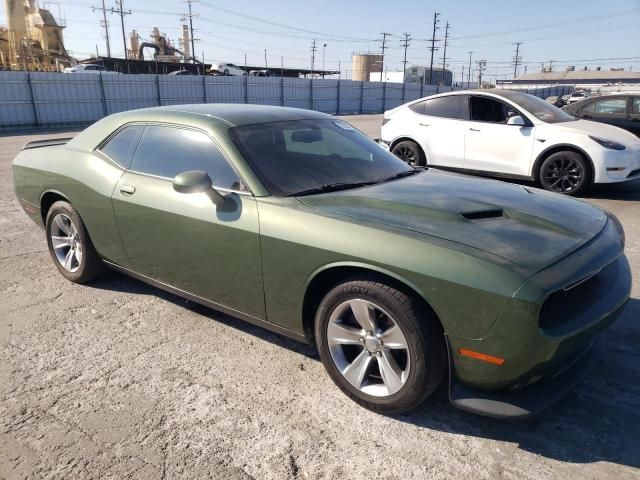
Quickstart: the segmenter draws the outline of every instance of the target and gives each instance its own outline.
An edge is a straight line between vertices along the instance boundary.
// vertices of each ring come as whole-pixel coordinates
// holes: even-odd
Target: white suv
[[[78,64],[77,66],[69,67],[64,69],[64,73],[77,73],[112,74],[118,74],[118,72],[113,71],[106,68],[100,65],[90,64]]]
[[[210,73],[215,74],[221,75],[240,76],[247,76],[248,74],[246,71],[234,64],[230,63],[217,63],[212,65],[210,69]]]
[[[579,120],[539,98],[522,93],[506,90],[495,90],[490,93],[483,91],[463,91],[441,94],[417,100],[385,112],[382,126],[381,139],[399,157],[410,163],[480,174],[538,181],[547,190],[567,194],[577,194],[593,183],[608,183],[621,182],[640,177],[640,139],[631,133],[613,126],[584,120]]]

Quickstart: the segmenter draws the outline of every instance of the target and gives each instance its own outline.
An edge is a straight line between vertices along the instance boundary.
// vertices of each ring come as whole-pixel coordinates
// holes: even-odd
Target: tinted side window
[[[627,97],[617,97],[619,98],[600,99],[595,101],[595,112],[609,114],[626,114],[626,109]]]
[[[632,114],[640,114],[640,97],[633,97],[632,100]]]
[[[492,123],[501,123],[506,124],[508,118],[514,114],[518,114],[512,108],[501,102],[487,97],[477,97],[475,96],[471,98],[471,110],[470,114],[471,120]]]
[[[168,178],[172,178],[185,171],[200,170],[207,172],[211,178],[214,186],[237,190],[241,190],[241,183],[235,172],[229,164],[220,150],[210,138],[202,132],[181,128],[161,126],[147,126],[143,134],[133,159],[132,170],[139,172]]]
[[[129,126],[121,130],[104,145],[104,146],[99,149],[105,154],[124,168],[129,169],[131,165],[131,161],[139,138],[145,126],[137,126]]]
[[[464,95],[452,95],[450,96],[440,97],[426,100],[424,108],[424,114],[427,115],[455,119],[462,119],[463,103],[466,98]]]
[[[585,113],[594,112],[595,105],[595,101],[586,101],[577,111],[581,113]]]

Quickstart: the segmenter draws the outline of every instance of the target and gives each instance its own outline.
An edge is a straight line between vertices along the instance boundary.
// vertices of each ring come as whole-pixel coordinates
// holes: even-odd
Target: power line
[[[387,36],[391,36],[391,34],[387,32],[383,32],[379,34],[382,35],[382,46],[381,51],[382,49],[381,58],[381,66],[380,79],[381,83],[383,81],[384,65],[384,59],[386,44],[386,40]]]
[[[439,22],[438,18],[440,14],[437,12],[434,13],[433,28],[432,37],[430,41],[431,46],[427,48],[431,51],[430,58],[429,84],[430,86],[432,83],[433,65],[433,61],[434,51],[439,49],[434,46],[436,42],[441,41],[435,39],[435,35],[437,28],[438,30],[437,23]]]

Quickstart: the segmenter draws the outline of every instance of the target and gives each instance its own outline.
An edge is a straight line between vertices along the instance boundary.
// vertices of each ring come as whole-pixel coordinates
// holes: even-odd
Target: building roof
[[[593,70],[578,70],[574,71],[557,71],[532,73],[520,76],[515,79],[517,81],[548,81],[552,82],[565,81],[582,81],[587,80],[599,82],[602,81],[612,81],[619,82],[640,81],[640,72]]]

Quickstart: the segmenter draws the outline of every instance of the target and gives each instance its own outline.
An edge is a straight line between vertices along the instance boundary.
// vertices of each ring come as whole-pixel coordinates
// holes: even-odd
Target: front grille
[[[542,330],[551,331],[560,329],[591,310],[592,306],[599,300],[609,287],[612,280],[612,274],[615,278],[617,266],[615,261],[607,266],[569,284],[548,296],[540,311],[539,325]]]

